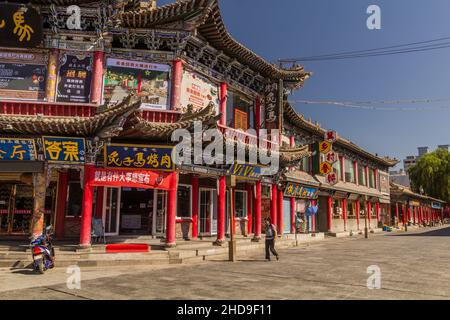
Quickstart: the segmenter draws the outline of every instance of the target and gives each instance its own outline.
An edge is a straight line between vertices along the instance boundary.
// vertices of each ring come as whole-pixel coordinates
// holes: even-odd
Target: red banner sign
[[[90,183],[93,186],[120,187],[126,187],[148,189],[154,189],[169,190],[177,186],[171,186],[172,179],[171,178],[174,173],[161,172],[157,172],[146,170],[141,170],[135,171],[115,169],[94,168],[92,174],[92,179]]]

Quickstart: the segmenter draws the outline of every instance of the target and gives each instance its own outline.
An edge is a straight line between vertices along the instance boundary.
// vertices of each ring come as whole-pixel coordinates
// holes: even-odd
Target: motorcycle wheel
[[[44,269],[44,260],[42,259],[35,261],[35,269],[38,273],[43,274],[44,274],[45,270]]]

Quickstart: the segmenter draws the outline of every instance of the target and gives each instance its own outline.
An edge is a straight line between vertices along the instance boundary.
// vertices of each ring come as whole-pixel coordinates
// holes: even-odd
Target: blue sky
[[[223,20],[233,37],[269,61],[274,61],[280,58],[298,57],[374,48],[427,40],[450,36],[450,0],[386,0],[382,1],[348,0],[221,0]],[[450,97],[450,48],[420,53],[356,59],[304,63],[305,68],[314,73],[303,88],[295,93],[292,99],[361,101],[396,100]],[[407,155],[416,154],[418,146],[429,146],[434,150],[438,144],[450,144],[450,108],[424,111],[375,111],[347,109],[323,105],[295,105],[298,111],[314,121],[319,121],[324,128],[331,128],[371,152],[403,159]],[[366,8],[372,4],[380,5],[382,12],[382,29],[371,31],[366,28]],[[419,107],[450,106],[450,101],[434,105],[423,105]],[[158,5],[173,2],[168,0],[159,0]]]

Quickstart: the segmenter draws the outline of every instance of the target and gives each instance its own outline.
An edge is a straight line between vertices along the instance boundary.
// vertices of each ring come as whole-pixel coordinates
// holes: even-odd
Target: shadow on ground
[[[442,229],[419,233],[405,234],[391,234],[388,236],[399,237],[450,237],[450,227],[448,227]]]

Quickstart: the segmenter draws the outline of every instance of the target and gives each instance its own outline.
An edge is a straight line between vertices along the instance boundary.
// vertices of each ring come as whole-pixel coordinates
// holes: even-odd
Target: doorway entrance
[[[165,236],[166,226],[167,191],[150,189],[126,188],[104,187],[103,219],[106,235],[112,236],[123,235],[140,235]]]
[[[199,234],[208,236],[213,235],[217,235],[217,189],[212,189],[200,188],[199,205],[200,210],[199,215]]]

